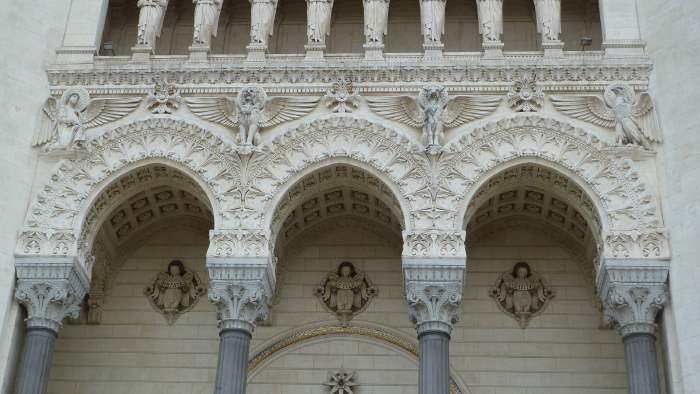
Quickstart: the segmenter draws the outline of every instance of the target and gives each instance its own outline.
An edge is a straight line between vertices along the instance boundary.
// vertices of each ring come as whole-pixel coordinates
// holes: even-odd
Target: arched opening
[[[592,200],[574,180],[542,164],[520,162],[500,171],[483,182],[472,196],[465,216],[468,258],[463,315],[469,317],[462,334],[478,343],[463,356],[471,360],[467,371],[477,375],[490,374],[489,387],[517,387],[521,390],[568,390],[578,392],[601,389],[624,390],[626,377],[623,347],[615,330],[601,329],[603,321],[593,286],[601,227],[599,216]],[[540,380],[534,378],[541,362],[545,362],[552,379]],[[516,266],[522,262],[527,263],[527,281],[517,282]],[[534,294],[533,298],[517,301],[517,294]],[[575,381],[566,377],[570,370],[575,370],[578,377]],[[498,374],[491,371],[494,365],[498,365]]]
[[[390,53],[399,53],[403,52],[420,53],[423,51],[422,46],[423,41],[421,29],[420,16],[420,7],[418,1],[410,0],[394,0],[390,2],[388,18],[387,34],[385,38],[385,52]]]
[[[209,230],[215,226],[212,207],[206,193],[186,171],[160,163],[150,163],[130,170],[105,186],[93,201],[88,212],[81,243],[92,246],[91,253],[94,257],[91,284],[79,319],[65,326],[58,341],[49,392],[101,392],[115,381],[127,382],[134,392],[153,392],[164,378],[163,371],[170,370],[185,374],[191,373],[191,365],[183,362],[183,355],[173,354],[184,347],[195,348],[202,340],[196,336],[216,342],[215,312],[213,306],[206,300],[207,274],[205,258],[209,240]],[[151,377],[143,380],[135,375],[134,364],[139,364],[138,373]],[[208,379],[203,377],[200,384],[209,384]],[[182,264],[172,264],[177,259]]]
[[[479,25],[477,12],[476,1],[457,2],[453,1],[446,4],[445,36],[443,37],[446,52],[481,52],[481,37],[479,31]]]

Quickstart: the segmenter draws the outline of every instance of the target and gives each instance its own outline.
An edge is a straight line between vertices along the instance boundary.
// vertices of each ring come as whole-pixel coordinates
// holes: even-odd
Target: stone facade
[[[437,0],[340,2],[177,0],[79,1],[37,9],[14,4],[3,11],[16,42],[7,49],[31,68],[8,63],[6,108],[17,108],[2,122],[8,139],[2,177],[14,194],[2,198],[7,218],[0,263],[15,294],[0,294],[2,390],[23,393],[77,393],[101,391],[245,393],[284,393],[321,392],[346,372],[359,392],[482,393],[507,392],[690,393],[697,382],[692,252],[695,172],[693,113],[680,124],[675,111],[692,111],[692,89],[687,89],[668,64],[693,67],[692,38],[674,58],[663,52],[692,34],[660,32],[651,18],[698,17],[698,7],[676,4],[659,13],[654,1],[638,6],[636,0],[523,1],[477,0],[466,5]],[[348,277],[318,292],[318,284],[334,270]],[[187,278],[163,268],[172,260],[185,260]],[[522,261],[536,276],[503,275]],[[337,303],[347,306],[341,320],[331,311]],[[344,273],[337,267],[346,260],[357,269]],[[20,347],[24,312],[26,336]],[[341,362],[316,363],[325,356]]]

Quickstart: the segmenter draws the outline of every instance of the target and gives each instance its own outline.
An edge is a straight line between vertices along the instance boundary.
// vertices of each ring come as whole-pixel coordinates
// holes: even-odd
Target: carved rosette
[[[268,315],[268,302],[270,294],[266,290],[262,284],[253,282],[247,283],[242,282],[234,283],[221,282],[212,283],[209,292],[209,299],[217,307],[217,321],[220,329],[241,329],[252,333],[255,327],[257,321],[261,321],[266,319]]]
[[[668,275],[668,264],[664,261],[652,260],[646,261],[642,260],[636,261],[623,260],[619,261],[607,260],[602,268],[598,280],[598,291],[601,297],[604,309],[605,317],[616,326],[623,337],[633,334],[655,334],[656,330],[655,318],[657,314],[666,304],[668,297],[668,292],[666,282]]]
[[[35,263],[19,260],[16,264],[17,275],[18,279],[15,291],[15,298],[26,308],[28,316],[26,322],[28,328],[44,328],[58,332],[62,326],[65,318],[78,319],[81,309],[81,304],[88,288],[88,280],[83,273],[74,269],[71,264],[62,261],[54,263]]]
[[[415,324],[418,334],[429,331],[440,331],[450,334],[453,325],[459,320],[465,269],[464,265],[454,265],[450,260],[443,265],[414,264],[404,260],[405,292],[409,309],[409,319]]]

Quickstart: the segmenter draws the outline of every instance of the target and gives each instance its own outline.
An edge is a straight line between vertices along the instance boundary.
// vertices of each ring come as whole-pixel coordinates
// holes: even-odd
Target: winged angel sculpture
[[[255,86],[247,86],[242,89],[236,97],[202,97],[190,98],[186,100],[192,112],[201,118],[231,128],[239,128],[238,143],[244,147],[251,147],[259,144],[260,140],[259,129],[273,126],[284,122],[294,120],[311,112],[315,107],[320,98],[294,97],[275,97],[269,98],[262,88]]]
[[[139,105],[141,98],[119,98],[91,99],[89,93],[82,87],[67,88],[59,100],[49,96],[42,110],[48,120],[38,131],[33,140],[32,146],[43,146],[45,151],[62,149],[69,150],[82,149],[86,141],[85,130],[117,120],[131,112]]]
[[[438,85],[430,85],[423,88],[417,97],[406,96],[366,98],[370,107],[376,113],[389,119],[401,122],[413,127],[422,128],[422,141],[428,154],[436,154],[440,151],[443,141],[445,128],[453,128],[484,117],[495,111],[501,100],[500,96],[458,96],[450,97],[445,87]]]
[[[652,149],[652,143],[657,143],[661,141],[653,109],[653,103],[649,93],[643,93],[636,97],[634,91],[629,85],[617,83],[610,85],[606,88],[602,99],[596,96],[555,96],[551,98],[553,105],[564,114],[579,119],[607,128],[615,128],[617,135],[617,143],[621,145],[637,145],[649,150]]]

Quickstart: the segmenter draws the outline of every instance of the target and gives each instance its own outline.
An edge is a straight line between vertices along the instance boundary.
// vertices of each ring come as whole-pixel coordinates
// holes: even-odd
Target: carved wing
[[[647,93],[641,93],[634,108],[633,117],[637,119],[641,130],[644,136],[649,140],[656,143],[661,142],[662,138],[658,129],[658,125],[655,114],[653,102],[650,95]]]
[[[607,128],[615,128],[617,121],[614,112],[606,106],[603,100],[596,96],[552,96],[551,100],[554,106],[561,112],[568,116],[589,122]]]
[[[91,128],[120,119],[134,110],[135,110],[141,101],[141,98],[116,98],[112,99],[94,99],[89,102],[86,109],[82,114],[84,128]]]
[[[56,125],[58,114],[58,104],[56,99],[52,97],[49,97],[42,108],[45,117],[43,117],[40,127],[36,131],[32,143],[34,147],[46,144],[52,140],[56,131]]]
[[[186,101],[192,113],[205,120],[231,128],[237,127],[238,123],[238,112],[237,105],[234,99],[226,97],[197,97],[193,98],[187,98]]]
[[[455,96],[448,101],[442,116],[445,127],[453,128],[484,117],[495,111],[502,99],[500,96]]]
[[[396,97],[367,97],[367,101],[370,109],[379,115],[389,119],[404,123],[412,127],[421,128],[424,124],[424,116],[423,111],[415,98],[408,96],[400,96]]]
[[[320,98],[308,97],[299,97],[295,98],[279,97],[274,97],[267,100],[261,113],[261,117],[258,124],[262,127],[270,127],[287,121],[291,121],[299,118],[309,113],[315,108]]]

